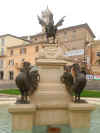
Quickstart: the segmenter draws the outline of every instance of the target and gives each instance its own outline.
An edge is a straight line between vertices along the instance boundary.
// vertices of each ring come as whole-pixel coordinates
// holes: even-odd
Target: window
[[[14,51],[12,49],[10,52],[11,57],[14,53]]]
[[[1,56],[5,55],[4,54],[4,48],[1,48]]]
[[[39,51],[39,47],[37,45],[35,50],[36,50],[37,53]]]
[[[96,52],[96,56],[100,56],[100,52],[98,52],[100,51]]]
[[[3,80],[4,78],[4,72],[2,71],[0,71],[0,80]]]
[[[26,54],[26,48],[21,48],[20,50],[20,54]]]
[[[66,30],[65,32],[64,30],[64,35],[67,34]]]
[[[76,38],[76,30],[72,30],[72,40],[75,40]]]
[[[24,62],[25,59],[23,59],[25,58],[21,59],[21,62]]]
[[[3,68],[3,62],[4,64],[3,60],[0,60],[0,68]]]
[[[96,59],[96,64],[99,65],[100,65],[100,59],[98,59],[97,61]]]
[[[14,60],[9,60],[9,65],[12,65],[10,66],[14,65]]]
[[[15,72],[11,71],[9,73],[9,79],[12,80],[14,79],[14,73]]]
[[[74,29],[71,31],[76,32],[76,30]]]
[[[4,46],[5,42],[5,40],[3,39],[1,39],[1,45]]]

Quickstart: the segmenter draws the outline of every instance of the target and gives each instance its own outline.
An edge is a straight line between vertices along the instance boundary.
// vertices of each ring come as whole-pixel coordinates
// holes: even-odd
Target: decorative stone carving
[[[39,57],[37,58],[41,58],[52,59],[57,59],[64,58],[64,52],[62,48],[56,46],[58,45],[55,44],[45,44],[45,47],[44,45],[45,48],[41,48],[39,52]]]
[[[46,44],[45,43],[44,48],[40,49],[38,58],[37,59],[36,64],[38,65],[40,74],[40,81],[39,86],[36,92],[30,97],[32,105],[33,104],[51,104],[49,103],[53,104],[53,103],[62,105],[63,103],[64,105],[69,103],[72,102],[72,98],[66,89],[65,85],[61,83],[60,78],[64,71],[64,66],[66,63],[67,62],[63,60],[64,53],[62,49],[55,44]]]

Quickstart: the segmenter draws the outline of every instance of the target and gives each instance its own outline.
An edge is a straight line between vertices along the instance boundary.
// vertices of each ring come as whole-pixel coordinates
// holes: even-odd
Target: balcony
[[[1,51],[0,49],[0,57],[5,56],[6,56],[6,50]]]

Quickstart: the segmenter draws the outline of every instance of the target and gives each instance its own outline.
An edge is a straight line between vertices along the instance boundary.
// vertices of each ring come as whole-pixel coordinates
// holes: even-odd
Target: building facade
[[[0,79],[3,80],[14,80],[19,70],[16,68],[19,68],[21,63],[23,60],[30,61],[33,65],[35,64],[35,60],[38,55],[38,52],[41,47],[46,43],[46,37],[44,33],[39,33],[39,34],[31,36],[18,37],[14,36],[8,34],[0,37],[1,41],[0,46]],[[91,42],[93,41],[95,36],[94,35],[88,24],[81,24],[83,25],[79,25],[66,28],[58,30],[57,33],[56,38],[56,42],[58,46],[62,47],[65,53],[65,56],[66,60],[70,60],[69,59],[74,61],[76,60],[80,62],[82,62],[83,61],[85,56],[86,56],[85,52],[87,47],[87,42]],[[82,52],[77,54],[78,51],[82,51],[84,52]]]
[[[100,74],[100,40],[95,40],[91,42],[88,47],[87,54],[89,58],[89,63],[94,74]]]
[[[23,44],[28,44],[31,42],[26,40],[25,40],[15,36],[8,34],[0,36],[0,80],[6,80],[7,75],[6,77],[7,73],[8,65],[9,65],[7,61],[8,57],[8,47],[17,46],[19,46]],[[12,61],[11,63],[13,63]],[[12,52],[13,54],[13,51]],[[11,74],[12,76],[12,73]]]
[[[38,52],[41,47],[41,44],[33,44],[29,43],[31,44],[16,46],[8,47],[8,51],[7,64],[8,64],[7,71],[6,80],[13,80],[15,79],[17,75],[20,70],[21,66],[22,67],[21,65],[23,61],[28,61],[33,65],[35,65],[35,61],[37,56],[38,56]]]
[[[65,53],[69,52],[71,52],[69,53],[74,52],[74,53],[80,50],[83,51],[81,50],[85,51],[83,50],[88,46],[86,46],[88,41],[88,43],[89,43],[94,40],[95,36],[92,31],[88,25],[89,24],[81,24],[83,25],[79,25],[66,28],[58,30],[56,36],[56,42],[58,45],[59,46],[63,48],[65,52]],[[44,33],[39,33],[39,34],[32,36],[30,36],[30,38],[33,43],[42,43],[44,42],[45,44],[46,40],[46,37]],[[84,57],[84,53],[82,54],[81,54],[77,56],[77,53],[75,56],[75,53],[72,57],[72,55],[68,57],[65,58],[68,58],[73,59],[81,61],[85,59],[82,58]],[[21,38],[27,39],[27,35],[25,38],[25,36]]]
[[[42,32],[38,34],[30,36],[17,37],[12,35],[8,34],[1,36],[0,37],[0,80],[11,80],[15,79],[16,75],[17,75],[22,61],[28,61],[34,65],[35,63],[36,57],[38,56],[38,52],[41,47],[47,42],[45,32],[45,27],[42,26]],[[79,25],[78,25],[66,28],[60,29],[57,31],[55,40],[56,44],[64,50],[65,58],[67,61],[70,60],[74,62],[77,61],[78,63],[86,61],[89,65],[96,63],[97,57],[99,61],[99,45],[95,43],[95,45],[94,45],[90,43],[95,41],[94,40],[95,36],[91,29],[87,23]],[[53,20],[53,15],[51,11],[50,11],[47,6],[47,9],[41,13],[41,17],[47,25],[49,22],[49,21]],[[52,19],[49,18],[51,17]]]

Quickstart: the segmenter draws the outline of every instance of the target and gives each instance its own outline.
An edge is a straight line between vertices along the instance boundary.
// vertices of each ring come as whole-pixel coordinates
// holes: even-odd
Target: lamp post
[[[86,48],[89,43],[89,40],[88,42],[87,37],[85,37],[84,46],[84,64],[83,62],[84,66],[83,64],[85,71],[87,70],[87,65],[86,52]]]
[[[86,58],[86,48],[89,43],[89,41],[85,41],[84,46],[84,64],[86,64],[87,63]]]

